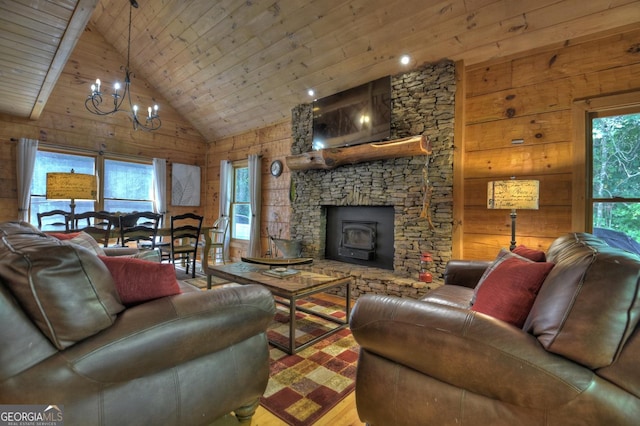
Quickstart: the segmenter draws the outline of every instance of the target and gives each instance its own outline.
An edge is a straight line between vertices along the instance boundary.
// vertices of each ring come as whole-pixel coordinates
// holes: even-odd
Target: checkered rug
[[[289,355],[281,350],[270,345],[270,377],[267,388],[261,400],[262,406],[291,426],[308,426],[313,424],[353,391],[355,384],[356,369],[359,348],[347,327],[293,355]],[[329,321],[297,311],[296,320],[296,345],[302,344],[336,325]],[[277,304],[277,311],[273,322],[268,330],[269,339],[288,347],[289,323],[289,313],[287,307]],[[298,306],[341,319],[345,318],[344,307],[323,299],[313,298],[298,301]],[[206,277],[198,277],[184,281],[206,290]]]
[[[294,355],[289,355],[279,349],[270,347],[270,380],[260,404],[287,423],[294,426],[311,425],[324,415],[354,389],[357,362],[359,347],[355,342],[349,329],[345,328]],[[296,328],[296,340],[298,344],[308,341],[328,327],[333,328],[335,324],[297,311]],[[279,305],[274,322],[268,332],[270,339],[287,345],[289,332],[288,323],[288,309]],[[344,308],[323,300],[313,298],[306,301],[299,301],[298,305],[341,318],[345,317]]]

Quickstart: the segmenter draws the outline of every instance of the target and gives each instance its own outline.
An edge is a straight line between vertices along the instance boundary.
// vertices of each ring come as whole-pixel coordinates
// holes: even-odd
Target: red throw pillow
[[[180,288],[175,276],[175,270],[173,264],[164,264],[128,257],[119,257],[99,256],[109,270],[115,283],[116,289],[123,304],[128,305],[134,304],[162,297],[181,293]]]
[[[74,238],[78,236],[81,232],[65,233],[64,233],[47,232],[46,234],[55,238],[59,240],[69,240]]]
[[[546,262],[546,256],[544,251],[537,250],[529,248],[523,245],[517,246],[519,247],[514,248],[513,253],[517,254],[535,262]]]
[[[478,291],[472,310],[483,313],[512,324],[521,328],[525,321],[541,286],[554,264],[546,262],[529,262],[514,257],[503,260],[487,277]]]

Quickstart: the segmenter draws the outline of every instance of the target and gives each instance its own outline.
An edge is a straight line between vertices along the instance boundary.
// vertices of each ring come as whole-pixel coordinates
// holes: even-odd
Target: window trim
[[[591,232],[592,215],[591,180],[591,152],[587,151],[591,148],[591,138],[588,134],[591,130],[591,116],[595,114],[610,115],[623,114],[630,111],[636,112],[640,105],[640,93],[637,90],[623,93],[575,100],[572,105],[573,134],[572,138],[573,152],[572,207],[572,229],[585,232]]]

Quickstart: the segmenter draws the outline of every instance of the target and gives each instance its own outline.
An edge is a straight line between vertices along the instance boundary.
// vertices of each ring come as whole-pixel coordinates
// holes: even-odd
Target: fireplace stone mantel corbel
[[[308,152],[296,155],[287,156],[285,160],[288,167],[291,170],[332,169],[343,165],[356,164],[364,162],[421,155],[431,155],[431,146],[425,135],[419,135],[390,141],[376,142],[347,147],[335,148],[329,148],[321,150]]]

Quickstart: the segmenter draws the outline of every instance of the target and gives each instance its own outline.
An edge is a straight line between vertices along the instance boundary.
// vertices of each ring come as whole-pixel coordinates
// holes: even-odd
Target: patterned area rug
[[[325,414],[352,391],[355,386],[355,378],[359,347],[353,338],[349,329],[345,328],[294,355],[289,355],[279,349],[271,347],[270,354],[271,362],[269,383],[260,404],[291,426],[311,425]],[[296,343],[300,344],[310,340],[328,328],[333,328],[336,324],[297,311],[296,329]],[[274,323],[268,332],[270,339],[287,345],[289,332],[288,323],[288,309],[279,305]],[[299,301],[298,305],[341,318],[345,316],[343,308],[321,299],[312,298],[306,301]]]
[[[294,355],[289,355],[281,350],[270,345],[270,377],[267,388],[261,401],[262,406],[291,426],[308,426],[313,424],[354,390],[359,347],[347,327],[302,350]],[[335,328],[335,323],[298,311],[296,311],[296,344],[300,345],[329,329]],[[268,331],[269,339],[288,346],[289,326],[289,313],[287,307],[277,304],[277,311],[273,322]],[[298,300],[298,306],[341,319],[345,318],[344,307],[323,299],[313,297],[306,300]],[[206,277],[182,280],[206,290]],[[223,284],[227,282],[214,277],[214,283]]]

